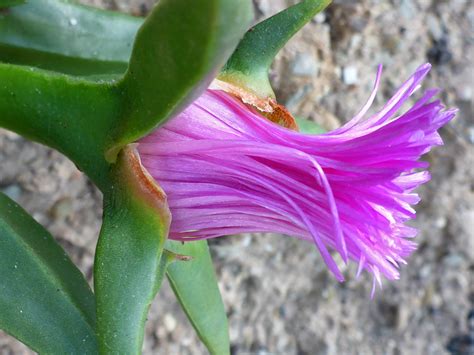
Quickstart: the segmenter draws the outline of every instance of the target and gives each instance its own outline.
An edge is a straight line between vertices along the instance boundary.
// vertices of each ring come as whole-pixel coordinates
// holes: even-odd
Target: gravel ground
[[[433,180],[419,191],[424,201],[418,206],[418,218],[413,224],[421,230],[418,238],[419,248],[402,270],[400,281],[388,284],[370,301],[371,279],[366,275],[355,281],[353,265],[345,269],[346,283],[340,284],[331,277],[318,254],[309,244],[281,236],[265,234],[226,237],[211,243],[221,289],[228,313],[233,354],[474,354],[474,279],[474,195],[473,48],[474,1],[394,0],[350,1],[339,0],[318,16],[293,39],[277,58],[271,75],[280,101],[294,113],[314,120],[328,129],[335,128],[352,116],[366,100],[379,63],[385,64],[385,73],[375,107],[380,107],[393,91],[420,64],[430,60],[434,67],[425,85],[444,87],[442,98],[447,105],[460,107],[457,119],[441,131],[446,146],[436,149],[425,158],[430,161]],[[15,199],[54,235],[90,280],[96,238],[100,225],[101,195],[68,159],[55,152],[5,131],[0,131],[0,189]],[[144,354],[206,354],[176,302],[168,285],[164,285],[150,312]],[[88,3],[138,15],[147,13],[151,3],[132,0],[93,0]],[[272,0],[255,0],[256,16],[263,19],[295,1]],[[0,354],[30,354],[26,348],[10,337],[0,334]],[[467,315],[471,310],[470,329]]]

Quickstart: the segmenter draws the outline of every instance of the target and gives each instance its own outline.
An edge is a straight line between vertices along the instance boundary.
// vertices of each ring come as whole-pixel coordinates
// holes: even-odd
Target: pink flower
[[[353,119],[339,129],[320,135],[306,135],[276,125],[225,92],[209,89],[181,114],[140,141],[138,149],[144,166],[159,183],[167,194],[172,216],[170,239],[183,241],[211,238],[245,232],[276,232],[314,242],[329,268],[339,281],[345,280],[329,251],[336,250],[344,261],[351,259],[359,263],[358,275],[364,269],[372,273],[380,285],[382,273],[389,280],[399,279],[398,268],[417,246],[412,240],[417,231],[404,223],[416,216],[412,205],[419,203],[419,197],[413,190],[430,179],[426,162],[419,161],[420,157],[442,141],[437,130],[454,118],[455,110],[445,110],[439,100],[431,100],[438,90],[428,90],[412,108],[398,116],[394,115],[415,91],[430,69],[430,64],[424,64],[412,75],[378,113],[363,120],[375,97],[381,74],[381,66],[378,71],[374,88],[367,103]]]

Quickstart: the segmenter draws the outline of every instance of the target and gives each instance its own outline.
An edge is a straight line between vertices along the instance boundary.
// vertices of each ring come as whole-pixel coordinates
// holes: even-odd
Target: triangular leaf
[[[262,97],[275,97],[268,78],[268,71],[276,55],[292,36],[298,32],[302,27],[329,4],[332,0],[304,0],[297,4],[286,9],[253,27],[248,31],[231,57],[228,61],[219,77],[220,79],[250,90],[255,94]]]
[[[194,241],[183,243],[171,241],[167,241],[166,248],[174,252],[192,257],[191,261],[178,261],[168,267],[167,277],[178,300],[200,338],[211,354],[225,355],[230,353],[230,347],[228,325],[226,313],[219,289],[207,241]]]

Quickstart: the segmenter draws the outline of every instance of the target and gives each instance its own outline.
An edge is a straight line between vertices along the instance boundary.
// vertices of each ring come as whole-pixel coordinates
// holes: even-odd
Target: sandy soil
[[[310,245],[283,236],[264,234],[226,237],[211,243],[221,289],[228,313],[233,354],[460,354],[474,353],[474,278],[474,194],[473,47],[474,2],[467,0],[440,1],[434,0],[366,0],[358,2],[338,0],[324,13],[319,15],[292,40],[277,59],[272,72],[273,81],[280,101],[296,114],[313,119],[328,129],[336,127],[351,117],[366,100],[379,62],[385,64],[385,73],[376,106],[380,106],[400,83],[420,64],[430,60],[434,67],[425,85],[443,87],[442,98],[447,105],[460,107],[457,119],[441,131],[446,146],[434,150],[426,158],[431,164],[432,182],[420,191],[423,201],[418,207],[418,218],[414,223],[421,231],[418,238],[419,248],[403,269],[400,281],[388,284],[370,301],[371,279],[366,275],[355,281],[353,265],[345,269],[348,282],[341,284],[331,277],[318,254]],[[90,280],[96,238],[100,226],[101,195],[67,159],[55,152],[5,131],[0,131],[0,189],[15,199],[54,235]],[[206,354],[168,288],[165,284],[150,311],[144,354]],[[147,13],[151,2],[128,0],[94,0],[89,3],[139,15]],[[296,1],[273,0],[255,0],[257,17],[264,18]],[[12,338],[0,334],[0,354],[29,354],[28,350]],[[468,315],[471,310],[470,337]]]

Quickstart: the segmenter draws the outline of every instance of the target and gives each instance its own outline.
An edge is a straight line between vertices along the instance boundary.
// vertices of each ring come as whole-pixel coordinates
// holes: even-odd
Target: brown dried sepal
[[[298,132],[298,126],[294,118],[284,106],[277,103],[276,100],[270,97],[264,98],[260,97],[253,93],[241,87],[216,79],[212,82],[211,88],[222,90],[236,97],[248,106],[254,109],[271,121],[279,125]]]
[[[144,201],[158,212],[159,212],[163,219],[170,222],[171,218],[171,214],[168,206],[166,193],[163,190],[143,166],[139,155],[136,149],[136,144],[128,144],[123,150],[120,157],[121,171],[122,177],[127,182],[132,185],[134,190],[140,197]]]

